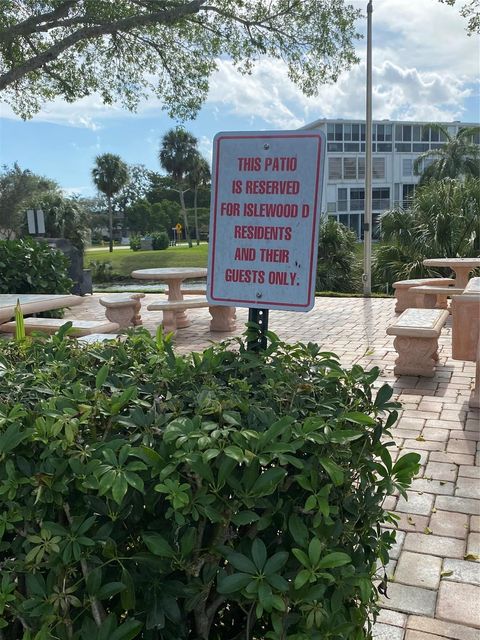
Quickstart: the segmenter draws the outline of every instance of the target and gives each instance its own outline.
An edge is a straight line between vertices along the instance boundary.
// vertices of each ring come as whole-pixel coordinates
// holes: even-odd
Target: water
[[[165,293],[168,289],[167,285],[145,281],[145,283],[140,283],[137,281],[132,282],[118,283],[99,283],[93,285],[93,291],[97,293],[104,292],[120,293],[127,292],[163,293]],[[196,289],[205,289],[205,281],[202,282],[188,281],[183,283],[183,288]]]

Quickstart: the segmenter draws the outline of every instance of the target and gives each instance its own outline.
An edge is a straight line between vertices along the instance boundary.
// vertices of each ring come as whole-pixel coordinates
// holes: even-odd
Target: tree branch
[[[103,24],[98,24],[92,27],[85,27],[78,30],[49,47],[41,53],[31,58],[24,63],[12,69],[0,77],[0,90],[14,83],[30,72],[40,69],[57,58],[60,54],[81,41],[93,39],[120,31],[127,32],[135,28],[155,24],[170,25],[184,17],[198,12],[206,0],[191,0],[190,2],[175,8],[163,11],[136,15]],[[73,2],[77,0],[69,0]]]
[[[22,22],[9,26],[8,30],[1,34],[0,35],[0,41],[7,43],[12,41],[19,35],[30,35],[36,31],[35,27],[42,23],[55,23],[59,19],[65,17],[73,6],[78,4],[78,0],[66,0],[54,10],[50,12],[31,16]]]

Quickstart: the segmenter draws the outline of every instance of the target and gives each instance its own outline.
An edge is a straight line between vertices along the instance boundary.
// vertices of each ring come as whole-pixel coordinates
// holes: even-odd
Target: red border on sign
[[[213,219],[213,245],[211,258],[210,298],[217,301],[245,303],[252,304],[259,307],[269,304],[279,306],[306,308],[310,306],[312,287],[313,258],[315,254],[315,242],[317,241],[316,234],[312,234],[310,253],[310,267],[307,301],[305,304],[262,300],[261,302],[255,299],[253,300],[218,297],[213,295],[215,271],[215,259],[217,224],[218,194],[219,150],[221,140],[237,140],[254,139],[277,138],[314,138],[318,141],[317,164],[315,191],[313,225],[313,230],[315,229],[318,215],[317,209],[319,192],[319,183],[321,172],[321,166],[320,166],[322,146],[323,141],[321,135],[312,133],[313,134],[298,134],[248,135],[244,136],[226,135],[218,137],[216,141],[215,189]]]

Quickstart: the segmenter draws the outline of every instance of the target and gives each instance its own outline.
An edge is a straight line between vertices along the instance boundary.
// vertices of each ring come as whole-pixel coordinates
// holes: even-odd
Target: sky
[[[459,15],[459,6],[451,7],[436,0],[373,0],[373,119],[480,122],[480,38],[466,34],[466,21]],[[178,123],[170,119],[157,99],[142,102],[136,114],[114,107],[104,106],[98,96],[92,95],[70,105],[58,99],[47,104],[31,120],[23,121],[6,105],[0,104],[0,165],[15,163],[57,181],[66,194],[96,195],[90,178],[95,156],[106,152],[118,154],[129,164],[143,164],[150,170],[161,171],[158,159],[160,141],[165,132]],[[364,39],[357,41],[356,49],[361,63],[343,74],[335,84],[320,86],[317,97],[305,97],[289,80],[282,62],[262,59],[251,75],[245,76],[236,71],[229,60],[219,60],[217,72],[211,77],[208,99],[195,120],[183,124],[198,138],[200,151],[210,162],[213,136],[220,131],[292,130],[321,118],[365,118],[365,65],[366,43]],[[351,4],[365,12],[367,1],[351,0]],[[359,31],[365,32],[366,18],[357,24]]]

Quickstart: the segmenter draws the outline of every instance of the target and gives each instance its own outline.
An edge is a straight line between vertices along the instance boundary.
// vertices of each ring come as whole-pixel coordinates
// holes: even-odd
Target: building
[[[413,169],[414,160],[422,153],[431,149],[440,148],[446,141],[445,136],[425,122],[415,122],[382,120],[372,122],[372,201],[373,235],[377,236],[379,216],[386,210],[399,206],[406,207],[419,181],[419,176],[415,175]],[[330,215],[362,237],[362,225],[364,212],[365,150],[365,121],[341,119],[320,119],[301,128],[323,130],[327,139],[326,162],[322,202],[322,213]],[[479,126],[475,123],[463,123],[455,122],[439,123],[446,127],[451,135],[455,135],[461,127]],[[480,142],[478,134],[474,137],[476,144]]]

